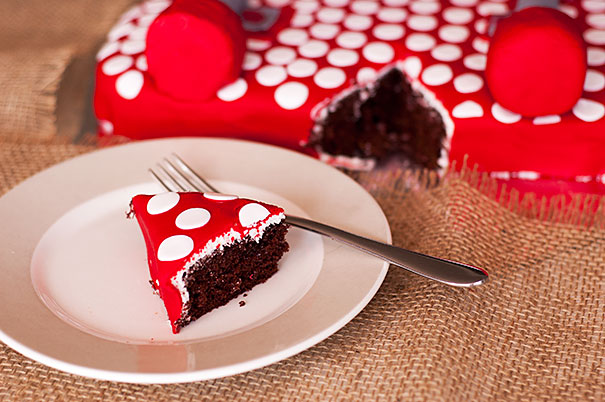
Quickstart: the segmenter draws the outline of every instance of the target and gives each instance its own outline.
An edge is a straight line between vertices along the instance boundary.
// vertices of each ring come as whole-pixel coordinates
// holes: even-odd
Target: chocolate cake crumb
[[[242,307],[246,305],[246,302],[242,300],[242,301],[239,302],[239,306]]]

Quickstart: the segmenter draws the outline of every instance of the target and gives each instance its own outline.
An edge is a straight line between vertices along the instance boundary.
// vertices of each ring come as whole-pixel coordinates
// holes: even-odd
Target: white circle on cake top
[[[298,0],[300,1],[296,1],[292,4],[294,8],[294,9],[301,13],[312,13],[318,10],[320,6],[318,1],[310,0],[302,1]]]
[[[104,44],[98,52],[96,56],[96,61],[100,61],[114,54],[119,51],[120,46],[119,42],[109,42],[105,44]]]
[[[274,97],[277,104],[284,109],[289,110],[297,109],[305,103],[308,97],[309,93],[307,86],[299,82],[287,82],[278,87],[275,92]]]
[[[413,51],[427,51],[431,49],[435,46],[436,42],[435,38],[428,34],[422,33],[413,33],[408,36],[405,43],[407,48]]]
[[[456,77],[453,82],[455,89],[460,93],[471,93],[475,92],[479,90],[483,87],[483,79],[479,75],[472,73],[465,73]]]
[[[561,121],[561,117],[558,115],[548,115],[544,116],[540,116],[536,117],[531,122],[535,125],[546,125],[559,123]]]
[[[339,67],[346,67],[354,65],[358,63],[359,59],[359,54],[354,50],[338,48],[332,50],[328,53],[327,58],[328,63],[334,66]]]
[[[307,31],[302,29],[296,28],[286,28],[279,32],[277,36],[277,40],[281,43],[285,45],[294,46],[300,46],[308,41],[308,35]]]
[[[119,39],[128,35],[137,28],[134,24],[129,22],[127,23],[118,25],[113,27],[108,33],[107,38],[111,41],[115,41]]]
[[[588,92],[597,92],[603,90],[605,87],[605,75],[597,70],[592,69],[588,69],[586,75],[584,86],[584,90]]]
[[[600,0],[585,0],[583,1],[582,2],[582,6],[587,12],[596,13],[605,11],[605,2],[604,2]]]
[[[291,48],[283,46],[278,46],[270,49],[265,53],[265,60],[269,63],[275,65],[284,65],[289,63],[296,58],[296,52]]]
[[[176,192],[166,192],[155,195],[148,200],[147,207],[147,212],[151,215],[157,215],[168,211],[178,204],[180,199],[180,195]]]
[[[574,7],[568,4],[563,4],[559,6],[559,10],[567,15],[572,18],[577,18],[579,13],[577,9]]]
[[[102,66],[101,69],[103,73],[109,76],[112,76],[123,72],[130,68],[134,63],[133,57],[122,55],[115,55],[105,61]]]
[[[263,220],[269,216],[270,212],[263,206],[257,203],[250,203],[243,206],[240,210],[238,214],[240,223],[244,227],[248,227],[252,226],[258,222]]]
[[[357,73],[356,78],[357,82],[361,84],[366,84],[372,82],[376,79],[377,75],[377,71],[374,69],[370,67],[364,67],[360,69],[359,69]]]
[[[306,14],[298,13],[293,16],[293,17],[290,23],[292,27],[300,28],[304,28],[309,26],[314,23],[314,19],[312,14]]]
[[[583,36],[587,43],[594,45],[605,45],[605,30],[601,29],[588,29],[584,32]]]
[[[310,27],[310,32],[312,36],[318,39],[329,40],[333,39],[339,33],[340,29],[339,25],[334,24],[316,23]]]
[[[137,21],[137,24],[140,26],[149,26],[157,17],[158,16],[154,14],[152,15],[144,15],[140,17]]]
[[[172,3],[172,1],[163,1],[157,0],[159,1],[148,1],[144,3],[143,2],[144,11],[149,14],[159,14],[168,8]]]
[[[194,243],[190,237],[185,235],[176,235],[169,237],[163,241],[158,248],[157,257],[160,261],[174,261],[188,256],[193,251]]]
[[[409,4],[409,9],[413,12],[419,14],[423,14],[428,15],[437,13],[441,10],[441,6],[439,2],[415,1]]]
[[[472,10],[468,8],[456,7],[449,7],[444,10],[442,14],[444,20],[451,24],[466,24],[472,21],[474,14]]]
[[[246,51],[244,57],[242,67],[243,71],[251,71],[257,69],[262,63],[262,57],[258,54],[254,52]]]
[[[486,40],[480,37],[476,37],[472,42],[472,46],[477,52],[485,54],[488,52],[489,48],[489,42]]]
[[[400,7],[408,5],[410,0],[383,0],[383,3],[388,6],[391,7]]]
[[[136,40],[146,40],[147,33],[148,31],[148,27],[144,26],[143,27],[139,27],[134,30],[128,35],[129,39]]]
[[[247,38],[246,45],[247,49],[254,51],[262,51],[267,49],[271,46],[271,42],[267,40],[253,38],[249,38],[248,40]]]
[[[286,68],[288,75],[298,78],[308,77],[313,75],[317,70],[318,67],[316,62],[312,60],[299,58],[289,64]]]
[[[441,39],[446,42],[453,43],[460,43],[465,42],[468,38],[470,34],[469,29],[465,26],[453,25],[444,25],[438,30],[438,34]]]
[[[256,71],[255,77],[258,83],[264,86],[270,87],[275,86],[279,84],[284,81],[287,77],[287,73],[285,68],[281,66],[268,65],[262,67]]]
[[[98,119],[98,124],[100,132],[106,135],[110,135],[113,134],[114,130],[114,126],[112,122],[107,120],[101,119],[99,121]]]
[[[440,61],[449,62],[457,60],[461,58],[463,53],[461,48],[457,45],[451,44],[441,44],[432,49],[431,52],[432,57]]]
[[[140,71],[136,70],[129,70],[124,73],[117,78],[115,86],[117,92],[123,99],[131,100],[137,97],[141,90],[143,86],[144,82],[144,76]]]
[[[422,62],[417,56],[412,56],[405,59],[401,64],[401,68],[412,78],[417,78],[420,74],[422,70]]]
[[[466,56],[463,60],[463,63],[465,67],[472,70],[481,71],[485,70],[486,66],[487,59],[486,55],[477,53]]]
[[[367,41],[367,37],[365,33],[359,32],[349,31],[345,31],[338,35],[336,39],[336,42],[340,47],[350,49],[356,49],[362,47]]]
[[[426,32],[434,30],[438,25],[438,20],[434,16],[424,15],[411,15],[407,20],[407,25],[408,27],[417,31]]]
[[[586,17],[586,22],[590,25],[595,28],[601,29],[605,29],[605,14],[600,13],[602,14],[588,14]]]
[[[593,122],[598,120],[602,118],[605,114],[605,107],[600,103],[589,99],[581,98],[577,103],[572,110],[574,115],[578,118],[584,121],[589,122]]]
[[[318,58],[324,56],[329,50],[329,45],[325,41],[317,40],[311,40],[298,48],[298,51],[302,56],[310,58]]]
[[[488,23],[486,19],[480,19],[475,22],[474,27],[477,33],[481,34],[482,35],[486,33],[487,31]]]
[[[437,86],[442,85],[450,81],[453,77],[453,73],[451,69],[448,65],[444,64],[435,64],[424,69],[422,73],[422,81],[426,84],[432,86]]]
[[[379,24],[375,26],[372,32],[374,36],[378,39],[388,41],[392,41],[402,39],[405,33],[404,29],[401,25],[395,24],[389,24],[383,23],[385,24]]]
[[[601,48],[593,47],[588,47],[587,50],[587,64],[590,66],[601,66],[605,64],[605,50]]]
[[[494,103],[491,110],[492,114],[496,120],[502,123],[506,124],[510,124],[515,123],[521,120],[521,115],[513,112],[503,107],[497,103]]]
[[[204,192],[203,195],[205,198],[216,201],[226,201],[238,199],[238,196],[229,194],[218,193],[210,192]]]
[[[148,70],[148,66],[147,59],[145,54],[141,54],[143,55],[139,55],[137,59],[135,64],[136,68],[142,71],[146,71]]]
[[[377,17],[381,22],[395,23],[400,23],[404,21],[407,17],[408,13],[403,9],[390,7],[386,7],[379,10]]]
[[[175,221],[175,225],[179,228],[183,230],[188,230],[202,227],[208,223],[211,217],[211,215],[209,211],[203,208],[190,208],[180,213],[177,217]]]
[[[394,50],[392,46],[384,42],[371,42],[364,46],[362,53],[363,55],[368,61],[376,63],[387,63],[393,60],[395,54]]]
[[[343,9],[339,8],[326,7],[319,10],[316,15],[318,20],[324,23],[339,23],[345,18],[345,13]]]
[[[477,6],[477,12],[482,16],[487,17],[493,15],[506,15],[509,11],[507,4],[503,3],[491,2],[487,1],[483,2]]]
[[[364,15],[371,15],[376,13],[379,9],[379,3],[375,1],[371,0],[354,0],[350,6],[352,11],[357,14]]]
[[[217,97],[222,100],[228,102],[234,101],[244,96],[248,88],[248,84],[243,78],[239,78],[232,83],[225,86],[218,90]]]
[[[451,0],[451,3],[456,6],[463,7],[473,7],[480,1],[478,0]]]
[[[460,118],[475,118],[483,116],[483,110],[481,106],[477,103],[473,101],[467,100],[455,106],[452,112],[453,117]]]
[[[329,89],[336,88],[342,85],[346,80],[346,75],[343,70],[339,68],[331,67],[324,67],[317,72],[314,76],[314,80],[315,84],[322,88]]]
[[[122,42],[120,47],[120,51],[124,54],[131,55],[137,54],[145,51],[146,45],[145,40],[127,40]]]
[[[346,17],[343,24],[348,29],[354,31],[364,31],[371,27],[373,23],[372,18],[368,16],[352,14]]]
[[[348,6],[347,5],[350,3],[350,0],[324,0],[324,4],[330,7],[335,7],[335,8]]]

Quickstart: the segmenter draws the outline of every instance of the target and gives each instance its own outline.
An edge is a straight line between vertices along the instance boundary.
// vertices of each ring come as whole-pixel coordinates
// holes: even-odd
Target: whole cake
[[[152,287],[158,292],[164,303],[174,333],[206,313],[225,304],[244,292],[265,281],[278,271],[278,262],[289,247],[285,239],[288,227],[284,222],[285,217],[283,209],[269,204],[227,195],[208,193],[169,192],[156,195],[137,195],[132,199],[130,216],[135,215],[141,229],[146,243]]]
[[[487,85],[486,70],[492,37],[490,31],[496,17],[506,17],[515,7],[516,1],[441,0],[249,0],[240,16],[243,28],[226,42],[235,56],[228,59],[237,64],[239,51],[244,53],[239,75],[227,66],[219,66],[192,81],[190,69],[213,57],[213,51],[204,54],[197,43],[184,44],[175,33],[175,23],[184,15],[196,14],[185,7],[185,1],[148,0],[125,13],[99,52],[94,103],[101,135],[121,135],[136,139],[186,135],[223,136],[262,141],[310,153],[336,165],[366,169],[395,155],[419,166],[438,169],[466,159],[496,177],[532,180],[551,177],[592,186],[602,186],[605,179],[605,73],[605,2],[598,0],[566,1],[559,5],[560,14],[578,28],[578,38],[584,41],[580,64],[587,71],[574,105],[568,111],[544,115],[523,116],[497,103]],[[553,85],[570,81],[571,77],[562,76],[552,63],[533,67],[534,80],[546,75],[557,80]],[[220,86],[212,94],[203,78]],[[191,32],[198,33],[207,28],[189,23]],[[515,63],[513,58],[505,63],[509,70]]]

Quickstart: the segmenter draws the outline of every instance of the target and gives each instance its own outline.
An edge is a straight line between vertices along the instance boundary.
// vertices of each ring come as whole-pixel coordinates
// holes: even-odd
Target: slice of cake
[[[183,327],[212,310],[221,306],[260,283],[264,282],[277,272],[279,261],[289,247],[285,239],[288,228],[282,208],[265,203],[223,194],[186,192],[169,192],[156,195],[137,195],[132,200],[129,216],[135,215],[141,228],[146,243],[152,287],[158,292],[164,303],[174,333],[178,333]]]

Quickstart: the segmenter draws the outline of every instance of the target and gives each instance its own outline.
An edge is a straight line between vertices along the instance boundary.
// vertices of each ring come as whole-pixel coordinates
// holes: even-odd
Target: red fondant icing
[[[181,317],[184,307],[180,292],[173,284],[173,279],[197,253],[201,252],[207,244],[234,230],[243,240],[251,229],[257,229],[271,218],[283,213],[283,209],[264,203],[242,198],[238,198],[231,200],[216,200],[207,198],[201,193],[179,193],[179,201],[175,206],[164,212],[157,214],[148,213],[147,207],[152,195],[137,195],[132,200],[132,207],[143,234],[146,245],[151,279],[159,293],[165,305],[174,333],[178,333],[178,327],[174,325]],[[194,246],[192,251],[183,257],[170,261],[161,261],[158,257],[158,251],[163,241],[175,235],[185,235],[192,239]],[[202,208],[210,212],[210,219],[206,224],[198,228],[190,229],[180,229],[175,223],[178,215],[191,208]],[[267,217],[248,227],[242,226],[239,219],[239,212],[246,204],[257,203],[266,208],[270,213]],[[226,239],[225,246],[234,242]]]

